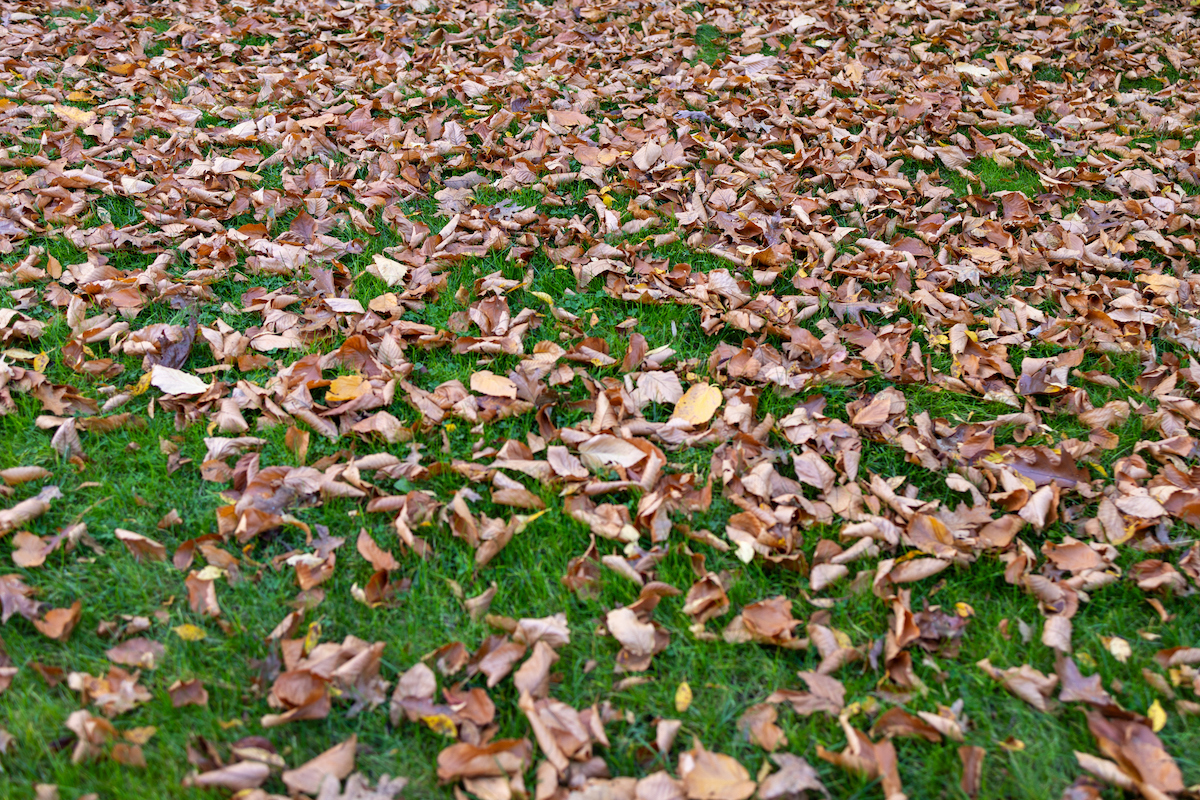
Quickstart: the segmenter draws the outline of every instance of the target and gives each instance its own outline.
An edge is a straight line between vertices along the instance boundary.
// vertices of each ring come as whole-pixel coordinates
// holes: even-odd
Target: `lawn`
[[[0,1],[0,464],[0,650],[0,797],[31,797],[612,798],[1064,798],[1200,796],[1200,463],[1200,279],[1196,274],[1199,22],[1187,4],[1098,0],[1038,6],[933,2],[646,3],[136,2],[102,5]]]

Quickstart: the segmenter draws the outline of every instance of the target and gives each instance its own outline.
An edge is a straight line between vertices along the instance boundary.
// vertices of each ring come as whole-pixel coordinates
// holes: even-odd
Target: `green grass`
[[[720,30],[711,25],[702,24],[697,27],[694,39],[699,49],[699,59],[709,64],[714,64],[728,52],[723,40],[724,36]]]
[[[234,587],[220,584],[219,599],[235,632],[229,636],[187,611],[181,576],[169,564],[138,565],[110,534],[118,526],[153,535],[173,550],[181,541],[210,531],[219,487],[199,481],[193,464],[168,477],[158,442],[177,438],[184,454],[198,459],[203,452],[197,428],[178,436],[164,416],[140,430],[84,437],[93,466],[78,474],[52,457],[45,434],[31,430],[22,418],[6,417],[0,429],[13,446],[3,465],[39,463],[53,469],[67,497],[30,527],[43,535],[72,521],[80,511],[107,554],[99,571],[90,552],[56,553],[40,570],[15,570],[45,590],[42,599],[56,606],[83,599],[84,617],[69,644],[46,643],[19,619],[5,629],[7,651],[16,664],[34,660],[69,670],[102,672],[106,643],[92,633],[101,620],[166,612],[147,634],[166,643],[168,652],[160,668],[142,677],[155,698],[117,720],[120,729],[154,724],[160,730],[146,749],[150,772],[161,778],[164,797],[188,769],[179,755],[191,735],[218,741],[255,733],[266,703],[249,691],[249,660],[268,656],[265,638],[296,591],[290,573],[267,569]],[[566,677],[554,694],[579,708],[606,699],[635,712],[635,721],[611,726],[612,746],[605,754],[615,774],[638,774],[638,751],[653,739],[653,718],[676,716],[671,705],[678,682],[689,681],[697,696],[681,730],[741,759],[753,771],[763,755],[730,735],[737,716],[776,688],[795,685],[794,670],[813,668],[815,656],[762,647],[693,641],[680,611],[681,598],[666,599],[655,615],[672,633],[672,646],[658,657],[651,683],[614,694],[614,676],[603,667],[584,675],[583,662],[611,663],[614,646],[588,634],[607,609],[636,599],[636,587],[609,574],[598,600],[578,600],[557,584],[569,558],[585,549],[588,533],[553,507],[478,574],[466,547],[438,526],[428,535],[436,554],[426,562],[407,556],[401,572],[413,582],[397,608],[369,610],[348,600],[350,583],[366,581],[370,569],[358,559],[346,558],[326,588],[328,598],[308,620],[320,622],[323,640],[336,641],[349,634],[387,642],[384,665],[389,678],[450,639],[475,647],[488,633],[486,625],[471,622],[445,589],[451,579],[473,596],[495,580],[500,588],[491,609],[510,616],[542,616],[566,610],[574,633],[557,669]],[[990,796],[1040,796],[1031,787],[1058,785],[1073,770],[1071,750],[1091,747],[1076,710],[1041,716],[1000,691],[972,665],[981,657],[1005,667],[1027,662],[1049,673],[1054,665],[1051,650],[1000,636],[1000,619],[1039,624],[1035,601],[1004,584],[1001,564],[986,561],[948,575],[933,604],[969,603],[976,611],[958,658],[920,661],[916,670],[930,690],[907,705],[912,710],[932,710],[962,698],[973,725],[967,741],[990,749],[985,782]],[[1128,688],[1119,700],[1131,709],[1145,711],[1152,699],[1139,675],[1157,648],[1187,643],[1198,619],[1188,599],[1167,600],[1168,611],[1181,615],[1173,625],[1161,625],[1136,588],[1116,586],[1083,607],[1075,622],[1078,650],[1094,659],[1107,684],[1116,678]],[[80,773],[65,750],[53,752],[51,743],[78,702],[63,686],[50,690],[25,668],[5,697],[8,726],[26,757],[6,763],[13,781],[50,781],[110,794],[132,779],[126,768],[104,763]],[[428,729],[389,730],[382,711],[346,721],[337,706],[329,719],[266,732],[289,760],[299,761],[355,731],[362,742],[359,763],[367,772],[408,774],[418,795],[449,795],[431,783],[428,767],[443,742]],[[706,549],[710,569],[730,571],[733,607],[782,592],[794,597],[804,583],[790,574],[773,573]],[[902,742],[901,765],[924,762],[925,770],[905,772],[911,797],[961,796],[936,775],[954,771],[955,745]],[[830,622],[862,645],[884,635],[888,607],[864,592],[837,606]],[[354,503],[335,502],[296,513],[306,523],[328,525],[336,535],[351,536],[363,524],[382,545],[396,547],[386,519],[370,515],[346,518]],[[792,743],[839,742],[836,722],[821,716],[805,720],[784,709],[780,722]],[[212,697],[209,708],[172,709],[164,687],[196,676],[204,679]],[[1135,656],[1121,665],[1105,652],[1098,638],[1135,629],[1164,637],[1158,643],[1131,638]],[[1172,724],[1163,735],[1188,775],[1199,768],[1185,727]],[[504,735],[524,733],[510,688],[494,692]],[[864,666],[852,665],[841,673],[852,698],[866,698],[876,679]],[[257,545],[249,555],[259,563],[302,543],[294,532]],[[674,552],[661,565],[661,579],[683,587],[691,580],[686,558]],[[862,783],[822,767],[822,774],[838,797],[866,789]],[[183,643],[167,629],[185,623],[199,624],[210,634],[200,642]],[[291,463],[279,435],[269,435],[263,463]],[[174,507],[185,522],[170,534],[155,531],[154,522]],[[1025,742],[1027,750],[1008,754],[994,745],[1012,735]],[[913,607],[922,607],[929,587],[914,591]],[[451,479],[436,488],[447,493],[464,481]],[[156,489],[170,480],[169,497]],[[80,488],[95,479],[101,487]]]
[[[347,720],[339,704],[328,719],[261,731],[258,720],[270,709],[252,687],[253,660],[269,656],[265,639],[297,591],[290,570],[244,568],[250,580],[217,589],[231,634],[189,612],[181,574],[167,564],[136,564],[111,532],[120,526],[160,539],[172,552],[181,542],[213,530],[221,486],[200,481],[196,467],[204,452],[200,426],[176,432],[172,417],[161,412],[143,428],[82,436],[89,461],[81,472],[54,455],[47,434],[34,428],[35,403],[18,395],[18,413],[0,418],[0,435],[8,443],[0,467],[39,464],[51,469],[66,496],[29,528],[46,535],[81,515],[106,553],[97,563],[91,551],[56,552],[41,569],[17,570],[54,607],[83,600],[84,617],[68,644],[49,643],[18,617],[3,630],[8,656],[17,664],[39,663],[98,674],[105,669],[104,650],[113,644],[96,636],[97,623],[124,615],[163,616],[147,634],[168,647],[161,667],[141,677],[154,699],[115,721],[120,730],[154,724],[159,731],[145,748],[150,772],[160,779],[162,796],[187,795],[177,784],[190,769],[181,755],[192,736],[223,743],[250,734],[267,734],[291,764],[301,762],[354,732],[360,739],[359,767],[369,774],[404,774],[413,780],[412,796],[450,797],[449,789],[437,786],[430,767],[445,741],[423,726],[390,730],[382,709]],[[576,708],[607,700],[634,713],[631,721],[610,724],[611,748],[602,752],[614,774],[642,774],[657,717],[681,717],[683,746],[694,736],[756,770],[765,756],[736,735],[737,717],[776,688],[797,686],[794,672],[815,667],[816,654],[692,639],[680,598],[665,599],[655,616],[673,635],[645,684],[614,692],[614,641],[590,635],[608,609],[637,599],[636,586],[607,572],[599,598],[582,601],[558,585],[569,559],[587,548],[588,530],[564,515],[553,492],[524,480],[551,508],[480,571],[469,550],[440,523],[420,532],[435,548],[431,559],[403,556],[401,575],[413,583],[395,608],[368,609],[350,599],[350,586],[367,580],[370,568],[351,551],[360,525],[384,546],[400,552],[387,515],[367,515],[361,502],[336,501],[294,513],[347,539],[325,600],[305,621],[319,623],[324,641],[339,641],[348,634],[385,642],[384,675],[392,680],[424,654],[454,639],[474,649],[490,632],[484,623],[471,621],[446,588],[454,580],[472,597],[497,582],[493,613],[524,618],[567,612],[574,636],[556,670],[564,676],[553,694]],[[917,658],[916,673],[929,689],[906,704],[910,710],[933,710],[961,699],[970,724],[967,741],[988,748],[984,784],[989,797],[1038,797],[1059,791],[1076,771],[1071,752],[1092,747],[1078,711],[1068,708],[1042,716],[1008,695],[973,666],[982,657],[1003,668],[1024,663],[1052,672],[1053,652],[1035,641],[1041,618],[1033,599],[1003,582],[1003,564],[987,556],[969,568],[957,568],[914,588],[913,605],[966,603],[977,611],[957,658]],[[1164,601],[1177,620],[1164,627],[1135,588],[1120,585],[1100,591],[1075,619],[1078,651],[1108,682],[1121,681],[1123,705],[1144,712],[1153,698],[1139,675],[1158,648],[1187,642],[1200,623],[1200,614],[1186,598]],[[25,667],[5,697],[7,727],[23,757],[0,762],[17,785],[37,780],[118,796],[138,777],[108,761],[81,770],[55,742],[78,701],[64,685],[50,689]],[[585,331],[603,336],[618,359],[627,340],[615,323],[636,315],[651,347],[667,344],[699,362],[714,343],[699,333],[697,312],[681,306],[635,306],[597,292],[564,293],[575,289],[573,275],[535,263],[533,290],[547,292],[580,318],[598,317]],[[905,740],[897,743],[907,792],[913,797],[958,797],[956,743],[936,745]],[[694,544],[713,571],[727,572],[733,608],[781,593],[797,599],[797,614],[806,613],[799,595],[807,581]],[[894,444],[865,442],[862,470],[906,475],[927,500],[968,501],[945,488],[942,476],[908,464]],[[862,591],[836,605],[829,622],[863,647],[886,634],[888,606]],[[409,318],[443,326],[453,310],[456,289],[493,270],[518,279],[524,269],[498,255],[452,268],[447,292]],[[1004,409],[970,397],[903,386],[911,410],[954,421],[987,418]],[[843,740],[835,720],[822,716],[805,719],[782,707],[779,721],[796,751],[815,761],[815,743],[837,748]],[[466,379],[478,359],[433,350],[412,380],[427,390],[450,378]],[[461,424],[447,431],[452,449],[443,454],[440,430],[418,436],[426,464],[469,456],[477,437]],[[1174,715],[1162,736],[1188,776],[1197,775],[1194,736]],[[210,691],[210,707],[172,709],[165,687],[199,677]],[[340,451],[408,453],[408,446],[345,440],[333,444],[314,436],[309,461]],[[507,682],[494,690],[501,736],[528,734]],[[286,527],[279,536],[260,538],[246,555],[258,564],[304,543],[301,533]],[[818,769],[836,797],[873,796],[870,783],[818,762]],[[867,700],[878,680],[864,662],[841,670],[850,699]],[[674,549],[659,566],[661,579],[685,589],[692,580],[687,558]],[[262,465],[295,463],[279,429],[265,431]],[[483,439],[522,438],[533,422],[528,416],[485,427]],[[863,389],[878,390],[887,382],[874,379],[862,388],[824,387],[834,416]],[[720,499],[693,523],[720,532],[735,507]],[[1103,649],[1100,636],[1124,635],[1135,649],[1129,663],[1119,664]],[[1035,644],[1000,636],[1001,619],[1034,625]],[[446,499],[467,480],[447,472],[422,488]],[[161,441],[173,441],[192,462],[168,476]],[[759,413],[787,414],[797,401],[765,390]],[[709,447],[673,454],[672,461],[706,472]],[[186,623],[201,625],[209,635],[199,642],[182,642],[169,628]],[[680,716],[672,703],[681,681],[691,684],[696,701]],[[361,276],[355,293],[365,300],[384,289],[373,277]],[[57,323],[38,346],[53,353],[67,331]],[[174,507],[184,525],[161,533],[154,524]],[[52,359],[51,380],[88,385]],[[392,241],[383,235],[351,263],[353,270]],[[182,315],[150,309],[142,319],[182,322]],[[1024,741],[1026,750],[1011,753],[996,745],[1011,736]],[[149,393],[123,408],[143,419]],[[520,290],[509,298],[514,307],[541,302]],[[511,513],[484,501],[474,509],[496,517]],[[205,348],[197,346],[190,368],[210,363]],[[1105,461],[1131,452],[1135,431]],[[412,409],[397,401],[392,413],[414,421]],[[1163,637],[1152,642],[1131,635],[1135,629]],[[1043,537],[1056,540],[1069,531],[1054,526]],[[619,378],[617,367],[590,371]],[[1136,360],[1117,371],[1136,376]],[[600,542],[602,554],[619,551],[612,543]],[[1064,424],[1061,434],[1087,435]],[[132,381],[137,361],[125,358]],[[709,625],[718,631],[732,614]],[[530,339],[554,337],[544,328]]]
[[[347,719],[348,702],[338,700],[328,718],[264,730],[259,720],[272,711],[257,680],[262,662],[274,655],[265,638],[295,602],[298,589],[291,568],[273,569],[271,559],[305,547],[303,532],[291,525],[258,538],[245,550],[230,542],[223,549],[242,560],[243,581],[217,583],[224,627],[190,612],[183,574],[168,563],[138,564],[114,535],[115,528],[127,528],[161,541],[172,553],[187,540],[214,532],[226,485],[206,482],[199,476],[208,434],[203,424],[178,427],[174,415],[158,406],[150,419],[150,402],[160,394],[152,388],[119,410],[133,414],[133,423],[109,433],[81,433],[86,460],[77,464],[61,460],[51,447],[51,432],[36,427],[44,408],[27,394],[13,391],[15,408],[0,419],[0,469],[38,464],[54,472],[46,482],[58,485],[65,495],[26,528],[43,537],[81,520],[104,551],[103,556],[82,545],[72,552],[59,549],[39,568],[8,567],[9,546],[0,544],[1,574],[16,574],[39,591],[38,599],[56,608],[82,601],[83,617],[67,644],[49,641],[18,615],[0,630],[0,655],[21,668],[12,685],[0,698],[0,726],[15,738],[12,751],[0,756],[0,797],[26,797],[35,782],[58,784],[64,797],[138,798],[152,785],[156,797],[216,797],[217,793],[181,789],[180,781],[193,771],[186,758],[187,747],[210,743],[225,755],[230,744],[244,736],[266,736],[293,767],[353,734],[359,737],[358,768],[370,777],[401,774],[411,779],[407,798],[451,798],[453,787],[438,785],[434,771],[438,752],[452,742],[421,725],[389,726],[385,707]],[[578,709],[610,702],[622,717],[607,726],[611,747],[597,749],[612,774],[640,776],[659,768],[676,769],[678,754],[696,738],[710,748],[734,756],[755,775],[766,755],[739,736],[736,722],[744,711],[779,688],[800,688],[795,672],[817,667],[817,653],[693,638],[681,597],[665,598],[653,616],[672,634],[669,648],[656,656],[643,684],[618,686],[624,675],[613,674],[616,641],[595,634],[609,610],[636,600],[638,587],[613,571],[604,570],[598,597],[581,599],[559,583],[571,559],[586,551],[590,530],[564,513],[559,487],[546,487],[519,474],[510,474],[546,503],[548,512],[534,521],[484,568],[477,568],[470,547],[452,536],[449,526],[436,520],[416,531],[434,547],[426,560],[402,551],[389,514],[367,514],[365,501],[337,500],[290,510],[300,521],[345,539],[333,578],[322,587],[327,598],[306,616],[305,625],[318,625],[322,641],[340,641],[348,635],[385,643],[382,676],[390,682],[427,654],[454,640],[474,651],[494,630],[484,621],[473,621],[451,592],[454,583],[469,597],[497,585],[493,614],[517,618],[567,613],[573,638],[560,654],[552,696]],[[968,744],[986,748],[982,798],[1054,798],[1081,773],[1072,751],[1097,751],[1078,706],[1067,706],[1043,715],[1007,693],[974,665],[985,657],[1000,669],[1028,664],[1048,674],[1054,670],[1055,653],[1039,642],[1043,617],[1034,598],[1004,580],[1005,564],[995,555],[982,553],[975,564],[954,567],[912,587],[912,608],[969,606],[974,611],[957,655],[913,653],[915,672],[923,686],[903,703],[911,711],[929,711],[961,701]],[[476,281],[497,271],[506,279],[530,281],[506,295],[512,313],[532,307],[544,317],[525,339],[526,354],[541,340],[572,346],[579,339],[553,317],[544,297],[579,319],[569,326],[604,342],[617,365],[576,364],[594,382],[615,390],[625,377],[620,362],[630,343],[630,332],[618,327],[633,318],[649,349],[668,346],[676,352],[668,365],[697,380],[708,378],[708,357],[720,343],[739,348],[747,339],[782,348],[786,342],[770,329],[753,335],[728,326],[709,336],[701,329],[702,311],[694,305],[639,303],[609,296],[601,277],[581,287],[569,267],[555,264],[541,247],[525,258],[504,250],[445,264],[446,290],[404,313],[404,319],[446,329],[464,309],[458,292],[471,293]],[[1200,631],[1200,610],[1192,597],[1161,597],[1174,620],[1164,625],[1139,588],[1124,579],[1093,593],[1074,619],[1075,656],[1085,674],[1098,673],[1125,709],[1144,714],[1156,699],[1163,700],[1170,716],[1161,735],[1189,785],[1200,782],[1200,739],[1194,724],[1152,691],[1142,670],[1162,674],[1152,657],[1160,648],[1195,644]],[[153,699],[113,721],[121,732],[152,725],[158,730],[145,748],[148,767],[145,773],[106,760],[73,765],[65,721],[81,704],[65,683],[48,687],[31,664],[99,675],[109,669],[105,651],[115,643],[97,634],[100,623],[122,620],[123,615],[143,616],[153,621],[145,636],[163,643],[167,653],[157,669],[142,672],[141,681]],[[475,488],[484,497],[471,510],[507,520],[515,511],[489,502],[488,491],[454,470],[455,464],[471,460],[481,445],[497,446],[509,439],[522,440],[539,429],[532,413],[478,427],[455,418],[431,430],[418,430],[413,442],[392,445],[349,435],[333,442],[313,434],[306,463],[386,452],[407,458],[415,449],[434,476],[413,482],[363,476],[388,494],[420,489],[445,502],[463,487]],[[1045,169],[1074,166],[1083,160],[1067,138],[1051,138],[1040,129],[985,128],[987,134],[1008,133],[1032,151],[1006,165],[986,156],[973,159],[967,168],[974,181],[938,162],[921,163],[893,152],[886,156],[915,184],[919,174],[939,173],[934,181],[953,192],[937,209],[949,215],[967,208],[965,197],[1020,190],[1032,200],[1050,191],[1026,159],[1033,159]],[[818,610],[805,601],[809,580],[756,561],[746,565],[731,554],[686,539],[673,529],[656,577],[685,591],[695,579],[685,545],[705,557],[707,568],[724,576],[733,609],[707,626],[717,634],[744,605],[782,594],[793,600],[796,617],[806,619]],[[788,749],[809,759],[836,798],[872,798],[880,796],[880,786],[817,759],[816,746],[839,750],[846,740],[838,721],[822,714],[802,719],[784,705],[779,721],[790,742]],[[851,564],[852,576],[824,593],[837,599],[826,621],[866,652],[888,633],[890,606],[867,589],[876,559]],[[113,356],[126,370],[111,382],[76,374],[62,363],[60,352],[69,334],[62,312],[35,300],[27,313],[48,324],[41,340],[4,345],[48,354],[47,379],[56,384],[71,384],[86,396],[103,401],[106,392],[135,384],[141,375],[140,358]],[[890,433],[863,440],[859,478],[899,476],[924,499],[952,507],[972,502],[970,496],[947,487],[947,473],[914,464]],[[955,741],[937,744],[905,739],[897,741],[900,769],[909,798],[966,798],[957,783],[961,769]],[[676,231],[683,240],[691,232],[678,227],[671,212],[679,205],[657,195],[652,199],[662,215],[661,224],[639,235],[608,234],[603,241],[665,266],[687,265],[700,274],[722,269],[745,274],[737,265],[679,242],[656,248],[646,235]],[[217,301],[201,304],[196,313],[201,324],[210,325],[219,319],[242,331],[263,323],[260,315],[240,312],[244,292],[254,287],[289,291],[310,277],[302,273],[294,279],[249,274],[242,255],[226,277],[210,287]],[[970,329],[982,332],[1010,295],[1037,294],[1037,308],[1054,316],[1061,312],[1059,291],[1046,288],[1046,275],[1015,272],[977,286],[938,287],[971,300],[974,317]],[[481,212],[505,202],[568,220],[577,217],[594,228],[595,212],[586,202],[600,190],[588,180],[555,187],[551,197],[532,189],[504,193],[485,183],[477,188],[472,205]],[[907,401],[909,419],[923,413],[948,425],[983,423],[1016,409],[973,394],[957,393],[922,384],[896,383]],[[814,385],[795,395],[772,385],[756,386],[757,419],[784,417],[812,395],[824,396],[828,416],[848,422],[848,404],[894,385],[889,379],[875,374],[851,386]],[[447,347],[425,351],[410,349],[405,354],[415,367],[408,381],[427,391],[455,378],[467,385],[472,372],[484,367],[500,373],[515,368],[522,356],[457,354]],[[352,600],[352,587],[368,581],[372,569],[353,549],[360,527],[399,558],[402,567],[393,579],[412,582],[392,607],[371,609]],[[405,244],[399,234],[378,221],[377,236],[342,227],[331,232],[340,239],[361,241],[362,250],[338,259],[352,282],[347,294],[366,304],[389,288],[365,271],[374,256]],[[1090,349],[1079,370],[1097,370],[1120,380],[1116,389],[1070,379],[1097,407],[1114,400],[1148,402],[1135,383],[1146,367],[1138,354],[1103,355]],[[996,445],[1033,444],[1057,446],[1066,438],[1086,440],[1090,431],[1052,398],[1037,397],[1042,426],[1029,432],[1012,424],[995,430]],[[872,327],[912,320],[912,339],[936,371],[949,372],[953,361],[945,344],[936,342],[939,324],[906,298],[897,298],[896,310],[863,316]],[[882,238],[867,226],[897,215],[896,210],[833,205],[817,217],[816,228],[830,223],[857,228],[834,245],[839,269],[858,253],[861,237]],[[276,20],[248,16],[237,22],[230,42],[241,50],[227,55],[233,62],[258,63],[260,50],[283,51],[293,29],[285,26],[278,35],[264,33]],[[679,68],[681,72],[704,61],[717,75],[731,55],[744,54],[737,36],[701,21],[687,32],[696,62]],[[429,196],[397,201],[406,215],[436,231],[447,222],[432,196],[447,177],[471,168],[421,163],[419,176]],[[864,659],[844,667],[837,675],[847,686],[847,699],[875,712],[894,703],[880,674]],[[1119,459],[1131,457],[1141,439],[1156,437],[1142,412],[1115,428],[1117,447],[1092,453],[1084,462],[1093,474],[1111,476]],[[85,228],[109,222],[118,229],[142,223],[145,201],[89,195],[95,201],[80,225]],[[343,343],[345,330],[312,341],[304,350],[271,354],[279,363],[244,374],[231,370],[220,379],[265,386],[281,368],[308,354],[331,352]],[[578,425],[592,418],[586,405],[593,392],[577,377],[556,389],[553,419],[558,426]],[[22,241],[2,259],[5,266],[16,263],[35,245],[65,264],[79,264],[88,256],[54,230]],[[496,738],[530,736],[529,724],[516,708],[517,696],[510,680],[489,692],[497,706]],[[302,206],[296,199],[278,217],[255,206],[238,215],[226,208],[212,211],[228,228],[259,220],[276,236],[285,231]],[[252,434],[263,437],[260,466],[298,464],[285,442],[285,427],[255,429],[259,415],[247,411]],[[689,519],[677,514],[675,522],[722,535],[729,517],[741,510],[716,487],[711,508]],[[708,475],[716,447],[707,444],[667,451],[668,472]],[[1041,63],[1031,78],[1043,92],[1075,87],[1087,78],[1062,61]],[[173,682],[202,679],[210,694],[209,706],[173,709],[167,689]],[[1165,64],[1160,74],[1121,78],[1121,90],[1155,92],[1190,79]],[[260,179],[253,188],[280,192],[306,164],[281,163],[252,169]],[[185,324],[189,312],[154,301],[129,321],[134,331],[155,322]],[[443,90],[416,113],[427,111],[462,121],[474,148],[479,139],[467,123],[462,101]],[[749,123],[733,134],[711,120],[704,138],[732,136],[734,156],[748,143],[761,151],[764,134]],[[107,254],[109,265],[122,271],[146,269],[156,253],[127,246]],[[684,723],[670,757],[653,754],[656,720],[678,718]],[[832,312],[828,296],[821,296],[818,312],[800,325],[818,337],[847,323]],[[621,169],[613,166],[605,174],[621,223],[630,221],[631,186],[621,184]],[[1128,145],[1154,151],[1169,136],[1188,149],[1196,144],[1193,132],[1155,133],[1139,130]],[[1041,532],[1022,531],[1022,540],[1036,552],[1044,544],[1078,533],[1069,522],[1057,522]],[[525,67],[520,55],[538,32],[520,28],[520,20],[537,20],[523,13],[500,18],[513,31],[510,44],[518,51],[516,70]],[[1033,339],[1026,347],[1010,346],[1009,359],[1018,375],[1023,358],[1055,356],[1064,350]],[[621,119],[626,106],[604,95],[590,115],[617,130],[632,122]],[[1061,204],[1066,216],[1086,202],[1107,202],[1117,198],[1100,186],[1080,189]],[[803,549],[810,560],[823,539],[837,539],[841,523],[813,526],[803,532]],[[713,96],[713,118],[731,101],[743,108],[749,91],[735,80]],[[1077,521],[1096,516],[1099,498],[1070,495],[1062,505]],[[421,414],[399,392],[387,410],[407,426],[417,426]],[[230,127],[233,123],[206,110],[189,135]],[[792,293],[792,280],[805,265],[788,265],[770,289],[780,296]],[[1115,659],[1103,644],[1110,635],[1127,639],[1133,653],[1125,663]],[[1157,336],[1150,339],[1161,363],[1166,353],[1188,364],[1189,353]],[[191,371],[214,365],[211,353],[202,340],[197,343],[186,368]],[[555,72],[535,91],[560,91],[567,99],[577,87]],[[792,475],[787,459],[789,444],[777,427],[766,443],[781,452],[780,472]],[[24,154],[36,153],[40,126],[23,131],[32,141],[5,136]],[[692,705],[682,713],[675,708],[676,688],[685,680],[695,693]],[[55,9],[49,14],[81,20],[77,27],[97,19],[95,10]],[[603,500],[636,509],[641,490],[606,495]],[[171,631],[184,623],[201,627],[207,636],[188,643]],[[5,508],[38,492],[39,483],[19,487],[0,503]],[[1118,564],[1124,572],[1147,555],[1124,546]],[[357,207],[351,191],[334,188],[331,202],[339,207]],[[142,19],[138,28],[164,34],[172,24],[165,19]],[[155,525],[172,509],[182,517],[183,524],[160,532]],[[183,255],[168,271],[175,278],[196,267]],[[609,28],[627,24],[610,20],[590,28],[588,36],[610,35]],[[857,137],[864,129],[835,113],[829,118]],[[206,137],[199,152],[207,159],[226,152]],[[747,121],[762,122],[776,112],[751,105]],[[167,450],[176,450],[189,462],[169,473]],[[394,96],[419,97],[412,86],[380,93],[389,104]],[[147,56],[175,49],[174,39],[147,45]],[[647,419],[664,422],[671,409],[661,406],[646,409]],[[1179,523],[1166,532],[1172,537],[1195,537],[1194,529]],[[779,141],[771,156],[791,156],[795,149],[790,141]],[[600,555],[621,554],[620,544],[599,540]],[[160,146],[173,132],[141,130],[134,138],[155,135]],[[871,715],[862,710],[850,720],[858,728],[868,728]],[[832,96],[856,103],[859,91],[837,89]],[[525,119],[514,121],[503,135],[515,137],[525,126]],[[456,34],[462,27],[441,20],[438,33]],[[1022,641],[1018,621],[1032,627],[1032,642]],[[7,289],[0,296],[0,309],[17,302]],[[283,783],[274,775],[265,789],[283,793]],[[952,55],[953,48],[939,42],[928,52]],[[576,132],[590,138],[602,129],[599,124]],[[815,186],[801,181],[794,191],[812,194]],[[371,180],[366,156],[357,178]],[[175,101],[184,98],[191,84],[179,83]],[[1160,263],[1161,257],[1148,243],[1143,254]],[[697,6],[692,12],[699,22],[711,9]],[[999,743],[1018,739],[1022,747],[1008,750]],[[940,135],[927,137],[926,144],[950,142]],[[660,81],[658,90],[665,97],[675,90]],[[836,287],[846,284],[826,272],[824,277]],[[820,174],[810,165],[803,174],[806,180]],[[794,46],[789,36],[782,36],[783,52]],[[636,80],[665,78],[646,71]],[[104,345],[96,345],[97,357],[109,356]],[[1049,111],[1041,109],[1042,122],[1054,121]],[[268,144],[259,144],[264,157],[274,152]],[[350,371],[330,368],[325,378]],[[858,347],[847,346],[851,359],[859,356]],[[522,11],[516,0],[509,0],[508,9]],[[1191,389],[1182,383],[1177,391],[1191,396]],[[488,172],[482,157],[474,167]],[[125,159],[129,151],[104,157]],[[295,117],[309,113],[298,105]],[[531,115],[541,122],[542,108]],[[819,192],[836,188],[825,182]],[[980,12],[967,8],[967,19]],[[749,179],[767,180],[765,172]],[[763,53],[777,52],[764,43]],[[569,170],[580,166],[568,158]],[[319,403],[323,390],[313,390]],[[86,136],[85,146],[98,144]]]

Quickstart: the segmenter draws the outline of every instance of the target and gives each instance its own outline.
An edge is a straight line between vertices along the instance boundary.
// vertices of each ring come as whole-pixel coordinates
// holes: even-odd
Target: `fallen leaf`
[[[324,780],[328,776],[332,776],[339,780],[344,779],[353,771],[357,749],[357,735],[351,735],[349,739],[329,749],[297,768],[283,772],[282,777],[283,782],[293,794],[303,792],[309,794],[315,794],[320,791]]]
[[[172,628],[173,632],[184,641],[198,641],[204,639],[207,634],[203,629],[189,623]]]
[[[681,754],[679,758],[678,773],[682,781],[689,800],[745,800],[755,793],[757,786],[743,766],[730,756],[708,751],[697,742],[690,751]]]
[[[154,540],[131,531],[118,528],[114,531],[116,538],[123,543],[133,557],[139,562],[152,561],[165,561],[167,557],[166,547]]]
[[[169,395],[191,395],[202,394],[210,388],[210,384],[193,375],[160,364],[153,367],[151,373],[151,385]]]
[[[80,600],[76,600],[69,608],[56,608],[46,611],[41,617],[31,620],[38,631],[48,638],[62,642],[67,640],[78,623],[82,614],[82,604]]]
[[[718,387],[708,384],[695,384],[686,391],[676,404],[671,418],[680,420],[691,426],[696,427],[708,423],[713,417],[723,401],[722,393]]]
[[[685,713],[691,704],[693,699],[693,693],[687,681],[679,683],[675,693],[674,702],[675,708],[678,713]]]

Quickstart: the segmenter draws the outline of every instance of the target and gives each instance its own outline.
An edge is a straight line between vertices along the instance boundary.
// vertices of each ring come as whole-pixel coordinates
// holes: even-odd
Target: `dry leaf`
[[[743,766],[731,757],[706,750],[697,741],[692,749],[679,756],[678,772],[689,800],[745,800],[755,793],[757,786]]]
[[[694,427],[706,424],[712,419],[722,402],[722,393],[718,387],[708,384],[695,384],[688,389],[678,401],[671,418],[681,420]]]
[[[139,562],[152,561],[165,561],[167,557],[166,548],[158,542],[131,531],[118,528],[114,531],[116,538],[123,543],[133,557]]]
[[[675,692],[674,703],[676,711],[681,714],[687,711],[691,704],[693,699],[693,694],[689,685],[686,681],[680,683]]]
[[[45,636],[56,641],[65,642],[70,636],[82,615],[82,601],[76,600],[70,607],[50,609],[43,614],[41,618],[31,620],[37,630]]]
[[[314,796],[319,791],[326,776],[332,776],[339,780],[346,778],[353,770],[357,748],[357,736],[352,734],[349,739],[329,749],[297,768],[283,772],[282,779],[284,783],[292,793],[303,792]]]
[[[202,394],[210,388],[210,384],[195,376],[157,363],[152,369],[150,383],[156,388],[169,395],[191,395]]]

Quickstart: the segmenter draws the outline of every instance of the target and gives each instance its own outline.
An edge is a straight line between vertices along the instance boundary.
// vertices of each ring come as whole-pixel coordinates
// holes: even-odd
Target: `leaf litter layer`
[[[0,769],[36,797],[224,794],[242,797],[708,798],[1195,795],[1200,687],[1198,393],[1196,15],[1177,3],[645,3],[197,3],[0,3],[5,81],[0,98],[0,548],[14,564],[0,579]]]

